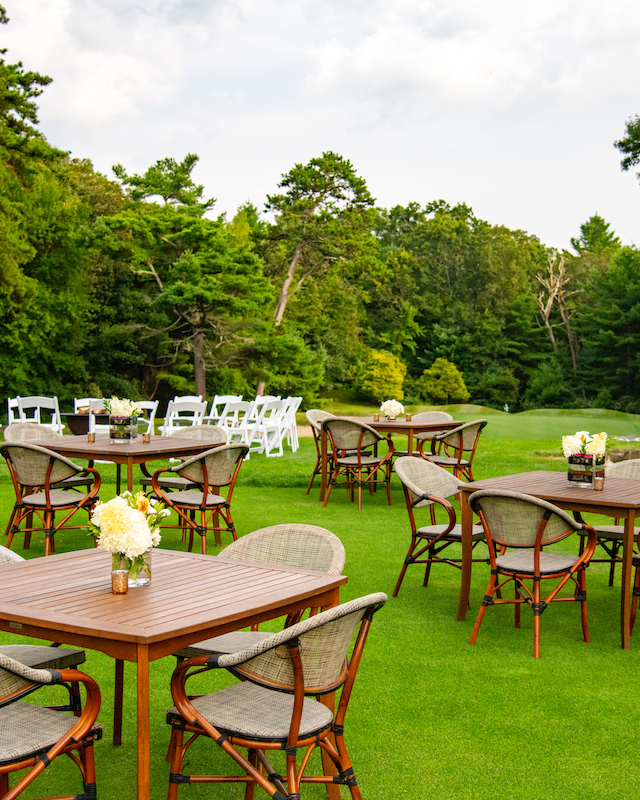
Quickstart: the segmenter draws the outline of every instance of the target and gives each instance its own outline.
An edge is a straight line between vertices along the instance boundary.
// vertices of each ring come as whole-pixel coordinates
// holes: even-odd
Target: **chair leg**
[[[432,563],[432,561],[435,556],[432,549],[429,549],[428,554],[428,559],[425,568],[425,573],[423,581],[423,587],[427,587],[428,585]]]
[[[114,697],[113,737],[113,746],[121,746],[122,737],[123,697],[124,661],[120,659],[115,659]]]
[[[534,581],[533,592],[534,614],[533,622],[534,636],[534,658],[540,658],[540,620],[541,612],[539,607],[540,601],[540,581]]]
[[[469,643],[470,645],[474,645],[487,607],[492,600],[495,592],[496,582],[496,576],[491,575],[488,587],[480,608]]]
[[[586,589],[586,574],[584,568],[580,573],[578,580],[579,580],[580,590],[582,598],[580,602],[581,610],[581,621],[584,641],[588,644],[590,640],[587,625],[587,612]]]
[[[521,603],[516,602],[514,608],[515,610],[515,628],[520,630],[521,624]],[[517,580],[514,580],[514,596],[516,601],[519,599],[518,590],[518,585]]]

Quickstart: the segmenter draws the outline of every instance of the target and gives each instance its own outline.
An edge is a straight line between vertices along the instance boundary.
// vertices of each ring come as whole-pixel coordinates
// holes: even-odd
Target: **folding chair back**
[[[8,422],[8,426],[19,421],[20,417],[18,398],[7,398]]]
[[[20,422],[30,422],[43,425],[58,433],[63,434],[63,427],[61,420],[57,397],[30,396],[28,397],[17,397]],[[42,420],[42,411],[50,415],[50,421],[48,422]]]
[[[148,416],[140,419],[140,422],[146,423],[146,429],[143,433],[154,434],[155,428],[155,418],[159,404],[159,400],[151,401],[142,400],[144,401],[134,401],[134,404],[144,411],[148,412]]]
[[[169,402],[163,425],[161,431],[161,435],[167,436],[179,428],[198,424],[202,424],[208,403],[196,400],[185,400],[181,398],[177,398]]]

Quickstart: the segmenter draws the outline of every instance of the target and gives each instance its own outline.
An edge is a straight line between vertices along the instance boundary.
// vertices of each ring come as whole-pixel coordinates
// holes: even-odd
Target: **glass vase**
[[[605,473],[605,455],[595,456],[588,454],[577,454],[568,457],[568,464],[567,477],[569,485],[576,488],[594,488],[594,478],[600,478],[604,479]]]
[[[126,444],[137,438],[137,417],[118,417],[110,416],[109,421],[110,435],[111,443]]]
[[[151,550],[149,550],[142,556],[143,562],[143,566],[134,579],[129,572],[128,586],[131,588],[147,586],[151,583]]]

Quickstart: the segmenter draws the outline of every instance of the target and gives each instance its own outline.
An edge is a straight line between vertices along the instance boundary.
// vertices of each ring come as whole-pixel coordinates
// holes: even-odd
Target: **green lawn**
[[[630,652],[619,649],[619,581],[609,590],[605,565],[592,564],[588,573],[590,645],[582,641],[578,605],[553,605],[542,617],[542,658],[533,660],[531,615],[523,612],[522,630],[514,630],[511,608],[489,608],[475,648],[467,644],[488,577],[485,565],[474,565],[470,610],[464,623],[455,622],[460,573],[446,566],[434,567],[429,588],[423,588],[420,568],[410,568],[398,598],[391,599],[375,618],[347,719],[347,738],[364,799],[385,800],[395,796],[444,800],[503,798],[507,800],[615,800],[634,796],[640,775],[636,754],[640,745],[640,726],[634,689],[640,649],[636,639]],[[232,505],[239,535],[278,522],[298,521],[326,526],[341,538],[347,551],[345,599],[381,590],[391,595],[409,541],[407,516],[399,483],[394,475],[390,508],[381,493],[365,497],[361,513],[336,489],[325,510],[318,501],[318,483],[308,497],[304,493],[315,457],[311,439],[303,439],[300,451],[277,460],[254,456],[243,467]],[[454,417],[466,420],[487,416],[489,420],[477,454],[476,478],[537,469],[563,470],[559,444],[560,435],[585,429],[619,435],[640,433],[640,417],[608,412],[530,412],[515,415],[470,407],[454,408]],[[126,665],[124,746],[114,750],[108,735],[96,745],[99,798],[135,798],[135,677],[133,665]],[[152,797],[165,797],[169,767],[164,760],[169,731],[163,713],[170,703],[169,682],[173,659],[152,663]],[[103,692],[102,721],[107,732],[111,725],[113,663],[100,653],[88,652],[86,670],[98,680]],[[55,762],[28,797],[64,791],[63,777],[72,773],[71,765]],[[181,787],[181,798],[242,798],[241,786],[204,786]],[[200,742],[190,750],[191,765],[224,762],[210,742]],[[5,520],[12,503],[12,491],[4,465],[0,469],[0,510]],[[68,532],[58,537],[58,551],[90,546],[83,532]],[[103,500],[115,493],[115,468],[100,464],[104,479]],[[184,547],[175,532],[168,532],[161,546],[176,549]],[[323,798],[322,787],[303,787],[303,797]],[[25,556],[42,555],[42,544],[39,540]],[[329,408],[332,412],[355,413],[354,407]],[[20,641],[20,637],[2,636],[4,642]]]

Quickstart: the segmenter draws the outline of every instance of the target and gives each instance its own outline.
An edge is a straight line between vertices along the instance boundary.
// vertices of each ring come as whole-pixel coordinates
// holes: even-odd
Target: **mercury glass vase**
[[[111,443],[126,444],[137,438],[137,417],[120,417],[110,416],[109,421],[110,435]]]

